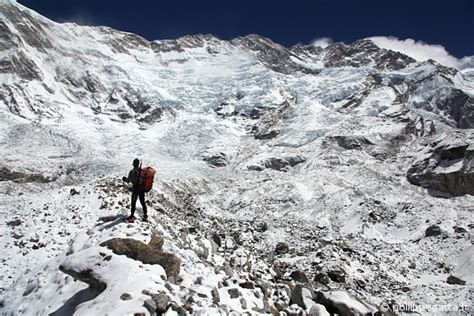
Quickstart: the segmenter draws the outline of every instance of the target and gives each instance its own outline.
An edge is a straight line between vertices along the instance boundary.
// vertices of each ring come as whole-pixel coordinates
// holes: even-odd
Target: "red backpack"
[[[143,168],[140,168],[139,173],[138,183],[138,187],[141,191],[146,192],[150,191],[152,188],[154,180],[154,175],[155,177],[156,171],[151,167],[147,167]]]

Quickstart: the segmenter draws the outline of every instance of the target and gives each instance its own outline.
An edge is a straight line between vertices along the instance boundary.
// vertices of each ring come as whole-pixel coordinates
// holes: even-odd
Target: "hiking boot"
[[[135,217],[133,216],[129,216],[127,219],[127,220],[129,223],[133,223],[135,219]]]
[[[148,222],[148,217],[147,216],[143,216],[142,219],[143,222]]]

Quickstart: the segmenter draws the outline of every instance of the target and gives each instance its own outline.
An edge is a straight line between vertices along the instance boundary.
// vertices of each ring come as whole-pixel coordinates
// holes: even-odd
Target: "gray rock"
[[[268,230],[268,226],[266,222],[260,222],[255,225],[255,228],[258,233],[259,232],[264,232]]]
[[[312,305],[308,313],[308,316],[330,316],[330,314],[323,305],[319,304],[316,304]]]
[[[319,273],[315,275],[314,280],[316,282],[318,282],[324,285],[330,284],[331,280],[326,274],[322,273]]]
[[[296,284],[291,293],[289,305],[295,304],[299,306],[304,309],[308,309],[315,303],[313,300],[314,290],[310,287],[306,285],[300,284]]]
[[[24,234],[21,232],[13,231],[12,234],[11,234],[14,239],[20,239],[24,237]]]
[[[156,309],[157,309],[156,302],[152,299],[146,299],[144,302],[144,306],[147,308],[151,315],[155,315]]]
[[[87,235],[90,236],[91,236],[95,234],[95,230],[92,228],[88,228],[86,232]]]
[[[288,252],[289,251],[289,247],[286,243],[282,242],[278,242],[275,248],[275,254],[284,254]]]
[[[140,122],[150,124],[160,121],[162,116],[164,112],[162,108],[157,107],[151,110],[145,111],[145,115],[137,119],[140,121]]]
[[[440,227],[436,225],[431,225],[433,226],[429,226],[425,231],[425,237],[436,236],[441,234],[442,232],[441,228]]]
[[[254,289],[255,287],[254,283],[251,281],[247,281],[239,283],[239,286],[246,289]]]
[[[344,291],[332,291],[330,292],[316,292],[315,299],[316,303],[323,305],[329,313],[334,314],[338,314],[343,316],[356,315],[365,315],[370,316],[374,315],[379,312],[376,308],[365,302],[352,296],[348,293]]]
[[[304,272],[299,270],[294,270],[290,275],[291,278],[296,281],[299,282],[307,284],[310,282],[308,278]]]
[[[212,287],[214,288],[211,291],[212,299],[214,304],[218,305],[220,301],[220,297],[218,289],[216,287]]]
[[[230,296],[230,298],[235,299],[233,298],[238,298],[240,296],[240,292],[238,288],[232,288],[228,290],[228,292]]]
[[[455,226],[454,228],[454,232],[460,234],[467,233],[467,230],[464,228],[460,226]]]
[[[27,296],[37,289],[39,285],[38,280],[30,280],[28,283],[26,288],[24,292],[23,291],[23,296]]]
[[[6,223],[8,226],[12,226],[13,227],[18,226],[22,224],[22,221],[19,219],[14,219],[16,220],[9,221]]]
[[[187,314],[187,310],[182,306],[181,306],[174,302],[170,302],[172,303],[170,305],[172,310],[178,313],[178,315],[185,315]]]
[[[447,278],[447,281],[445,281],[449,284],[461,285],[465,285],[466,283],[467,282],[455,276],[451,275]]]
[[[120,297],[121,300],[131,300],[132,298],[131,294],[127,293],[123,293]]]
[[[156,311],[160,313],[165,313],[168,308],[171,301],[171,299],[168,295],[164,294],[156,294],[152,296],[152,298],[156,304]]]
[[[346,274],[344,270],[340,268],[336,268],[336,269],[329,270],[327,274],[330,279],[335,282],[344,283],[345,281]]]
[[[212,240],[216,243],[217,246],[221,247],[222,245],[222,240],[220,236],[218,234],[214,233],[212,236]]]
[[[242,308],[242,309],[246,309],[248,308],[247,303],[247,301],[243,298],[241,298],[240,301]]]
[[[202,285],[203,279],[205,279],[201,276],[200,276],[196,278],[195,284],[200,285]]]

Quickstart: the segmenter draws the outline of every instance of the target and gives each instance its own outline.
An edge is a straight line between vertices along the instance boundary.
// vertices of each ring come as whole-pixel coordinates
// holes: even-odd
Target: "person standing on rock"
[[[127,219],[127,221],[132,222],[135,220],[135,215],[134,217],[136,206],[137,198],[139,198],[141,204],[143,209],[143,216],[142,220],[147,222],[147,207],[145,201],[145,191],[140,188],[139,184],[140,166],[139,168],[140,163],[139,159],[133,159],[133,169],[129,171],[128,177],[123,177],[122,180],[128,183],[132,183],[131,211],[131,215]]]

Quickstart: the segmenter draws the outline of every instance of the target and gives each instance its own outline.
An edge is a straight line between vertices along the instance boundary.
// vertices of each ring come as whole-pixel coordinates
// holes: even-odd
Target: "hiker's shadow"
[[[119,214],[117,215],[111,216],[107,216],[99,217],[98,222],[95,226],[103,226],[98,229],[101,231],[105,230],[124,222],[127,217],[126,215]]]
[[[65,304],[55,311],[49,314],[49,316],[60,316],[73,315],[77,307],[81,304],[85,302],[90,301],[94,299],[101,293],[94,289],[89,287],[80,291],[75,294],[64,303]]]

